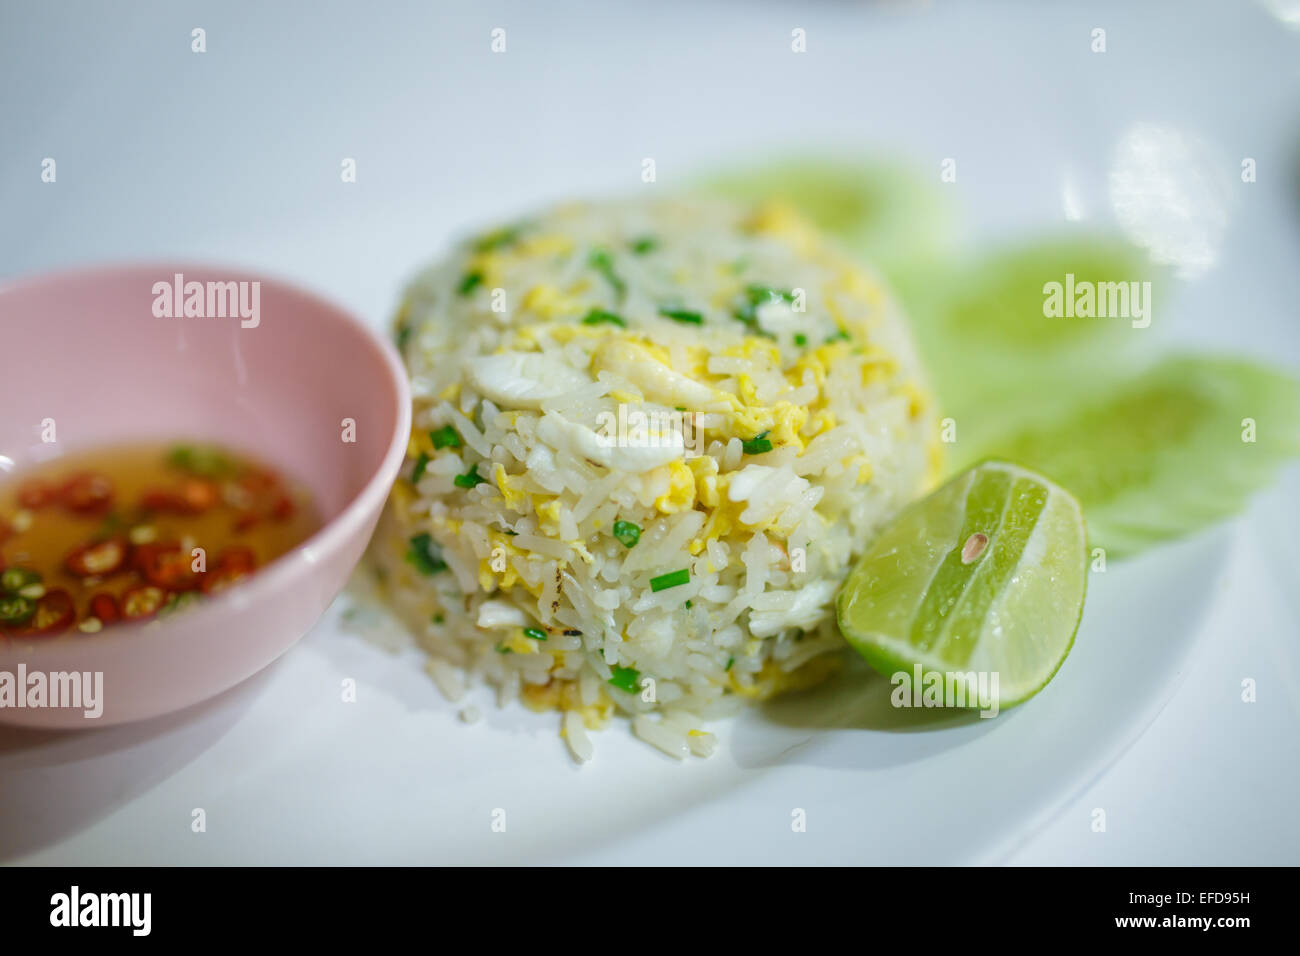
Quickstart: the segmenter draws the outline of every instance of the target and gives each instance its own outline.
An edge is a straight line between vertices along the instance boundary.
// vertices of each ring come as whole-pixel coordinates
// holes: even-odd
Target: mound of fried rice
[[[793,210],[780,206],[743,207],[684,197],[668,201],[570,204],[471,239],[410,283],[396,321],[396,336],[413,385],[414,423],[407,459],[371,548],[388,599],[430,654],[430,673],[453,700],[473,681],[491,682],[499,699],[562,712],[561,733],[579,761],[592,757],[591,731],[624,712],[637,735],[672,756],[709,755],[716,744],[703,723],[744,701],[812,685],[839,665],[845,645],[835,626],[834,597],[852,563],[896,510],[929,487],[938,457],[930,404],[906,324],[877,281],[830,246]]]

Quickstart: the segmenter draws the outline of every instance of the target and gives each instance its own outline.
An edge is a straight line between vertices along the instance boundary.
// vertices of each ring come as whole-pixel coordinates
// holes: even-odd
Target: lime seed
[[[988,536],[980,531],[971,535],[964,544],[961,557],[962,565],[969,565],[978,558],[986,550],[989,540]]]

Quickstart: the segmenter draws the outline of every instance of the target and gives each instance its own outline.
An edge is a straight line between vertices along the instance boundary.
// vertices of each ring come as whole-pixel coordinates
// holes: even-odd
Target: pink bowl
[[[0,381],[0,467],[14,471],[64,454],[124,441],[183,439],[224,443],[276,466],[311,490],[324,525],[313,537],[238,585],[181,614],[145,624],[111,627],[91,636],[75,631],[52,640],[0,638],[0,672],[102,672],[103,716],[88,719],[81,709],[0,707],[0,723],[85,728],[152,717],[202,701],[242,681],[274,661],[305,633],[339,592],[362,553],[404,456],[410,429],[409,387],[395,351],[342,309],[280,281],[209,265],[161,263],[69,271],[0,285],[0,322],[6,355]],[[259,282],[258,323],[236,317],[166,317],[155,284],[173,285],[177,273],[187,282]],[[42,442],[45,421],[54,420],[56,442]],[[344,441],[344,418],[355,421],[355,442]]]

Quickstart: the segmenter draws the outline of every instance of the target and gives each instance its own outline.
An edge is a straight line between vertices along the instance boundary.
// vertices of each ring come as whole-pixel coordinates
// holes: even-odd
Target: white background
[[[1073,12],[1044,4],[662,3],[291,3],[287,4],[5,3],[0,10],[0,278],[84,262],[150,257],[215,259],[297,279],[384,325],[405,277],[460,233],[559,197],[639,191],[641,158],[655,157],[660,184],[671,187],[708,165],[790,151],[862,147],[904,156],[937,175],[941,158],[957,158],[955,191],[974,239],[1062,227],[1068,206],[1103,227],[1115,221],[1107,186],[1122,138],[1139,124],[1158,124],[1197,143],[1194,159],[1230,184],[1207,268],[1185,282],[1154,334],[1300,364],[1297,306],[1300,295],[1300,37],[1268,4],[1114,4]],[[1216,563],[1187,588],[1213,587],[1208,606],[1184,636],[1195,651],[1176,667],[1176,691],[1148,730],[1092,780],[1073,781],[1034,814],[975,849],[928,848],[919,858],[1037,863],[1299,863],[1300,696],[1296,657],[1299,480],[1294,469],[1241,521],[1210,539]],[[136,852],[131,803],[171,773],[141,757],[127,794],[74,824],[43,821],[58,839],[18,840],[19,859],[50,861],[180,858],[180,851]],[[79,746],[5,737],[0,752],[31,786],[43,749]],[[315,634],[244,695],[288,684],[311,668]],[[1235,174],[1243,156],[1257,159],[1258,183],[1243,185]],[[507,29],[508,53],[489,53],[489,30]],[[1111,706],[1104,667],[1094,687],[1098,710]],[[1158,629],[1168,584],[1143,613]],[[358,183],[340,183],[341,158],[357,159]],[[808,53],[790,53],[790,29],[807,30]],[[1242,678],[1258,681],[1258,704],[1240,703]],[[40,182],[42,158],[57,159],[57,184]],[[191,28],[207,29],[207,53],[191,53]],[[77,787],[77,768],[64,766],[49,783]],[[1107,29],[1107,53],[1089,51],[1092,28]],[[1092,809],[1106,810],[1107,833],[1090,831]],[[780,863],[782,847],[771,845],[758,858]],[[619,859],[608,846],[584,858]],[[1087,728],[1061,729],[1062,745]]]

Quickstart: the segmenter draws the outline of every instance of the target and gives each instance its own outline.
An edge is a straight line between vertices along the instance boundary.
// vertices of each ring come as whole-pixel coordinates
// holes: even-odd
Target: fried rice
[[[396,320],[396,334],[414,391],[414,426],[405,464],[371,547],[389,601],[428,651],[433,679],[454,699],[473,681],[493,684],[499,699],[562,712],[560,731],[576,759],[591,759],[591,730],[624,713],[638,736],[672,756],[709,755],[716,744],[705,723],[742,702],[812,685],[837,668],[845,645],[835,625],[834,595],[855,560],[890,516],[933,483],[938,454],[930,399],[905,321],[878,280],[831,246],[792,209],[682,198],[664,201],[570,204],[472,238],[411,282]]]

